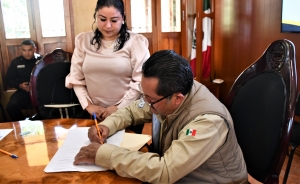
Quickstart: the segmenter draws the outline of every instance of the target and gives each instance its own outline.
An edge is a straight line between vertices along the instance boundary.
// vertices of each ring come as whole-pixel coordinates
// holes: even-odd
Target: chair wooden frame
[[[285,159],[289,144],[293,122],[294,113],[297,94],[297,76],[294,44],[290,41],[285,39],[286,40],[278,40],[269,45],[269,46],[260,58],[243,71],[238,77],[232,86],[225,104],[232,116],[238,141],[243,152],[249,174],[255,179],[264,183],[279,183],[279,175]],[[276,96],[267,96],[272,89],[264,91],[266,96],[249,92],[249,89],[253,89],[253,80],[257,83],[258,79],[262,79],[267,76],[271,79],[273,75],[276,79],[281,78],[275,86],[282,83],[283,89],[274,88],[274,92],[276,90],[280,91],[281,99],[280,103],[276,104],[283,104],[283,108],[276,107],[282,112],[283,117],[279,118],[272,118],[277,121],[268,122],[264,122],[259,118],[249,116],[260,116],[250,112],[254,107],[258,107],[260,102],[264,107],[269,105],[262,100],[258,102],[253,102],[249,99],[260,96],[258,99],[266,99],[270,102],[277,101]],[[266,145],[254,145],[254,144],[263,144],[258,141],[261,137],[257,137],[264,131],[269,140],[261,142],[272,142],[268,146],[268,149]],[[259,158],[263,158],[263,154],[272,152],[268,163],[250,163],[255,161]],[[270,80],[266,82],[266,89],[276,83]],[[238,109],[244,107],[247,109],[247,113],[243,114],[236,114],[244,111]],[[258,148],[262,147],[269,150],[254,149],[255,146]],[[265,170],[261,171],[259,166],[264,167],[266,165]],[[260,126],[262,129],[265,128],[269,131],[259,130]],[[266,113],[266,117],[272,117],[272,115]],[[254,89],[253,92],[257,92],[261,89]],[[278,137],[273,137],[268,134],[274,135],[278,135]],[[256,127],[253,129],[249,130],[249,127]],[[267,131],[276,132],[272,134]],[[269,125],[273,123],[271,128]],[[260,82],[259,86],[262,86]],[[251,134],[247,134],[251,131]]]
[[[33,106],[37,113],[39,113],[39,105],[40,105],[37,98],[36,85],[37,77],[40,71],[46,66],[55,62],[71,62],[71,58],[72,54],[68,52],[66,52],[62,49],[58,48],[56,49],[55,49],[50,53],[46,54],[43,58],[38,61],[32,71],[30,81],[30,91],[31,101]]]

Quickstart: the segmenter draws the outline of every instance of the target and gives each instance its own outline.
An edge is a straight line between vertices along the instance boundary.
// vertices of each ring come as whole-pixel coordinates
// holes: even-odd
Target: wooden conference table
[[[0,129],[14,129],[9,134],[0,141],[0,148],[6,151],[14,154],[18,156],[17,160],[5,154],[0,153],[0,183],[46,183],[44,184],[53,183],[79,183],[83,184],[86,183],[91,184],[95,183],[116,184],[124,184],[128,183],[133,184],[137,183],[141,184],[141,181],[134,179],[121,177],[117,175],[115,171],[87,172],[73,172],[51,173],[45,173],[44,170],[46,166],[49,162],[65,139],[67,132],[72,126],[87,127],[94,125],[94,120],[78,119],[52,119],[50,120],[43,120],[33,123],[23,121],[17,122],[0,123]]]

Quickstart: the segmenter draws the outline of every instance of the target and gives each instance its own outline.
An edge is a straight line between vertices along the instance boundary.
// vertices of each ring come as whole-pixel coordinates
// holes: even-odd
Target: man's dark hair
[[[94,18],[94,20],[93,25],[96,21],[96,15],[98,10],[104,7],[113,7],[117,9],[120,13],[122,16],[124,20],[124,25],[123,23],[119,32],[120,35],[114,48],[114,51],[118,51],[118,50],[122,49],[126,41],[129,40],[130,35],[129,34],[127,31],[128,29],[126,22],[126,18],[124,10],[124,4],[122,0],[98,0],[96,6],[95,11],[93,16]],[[96,47],[98,51],[101,45],[101,39],[103,38],[102,34],[97,27],[94,31],[94,36],[91,40],[90,43]]]
[[[174,51],[172,50],[163,50],[156,52],[150,57],[143,65],[142,69],[143,77],[148,78],[157,78],[159,81],[158,86],[156,90],[157,95],[166,96],[179,92],[185,95],[190,91],[193,84],[193,74],[188,61]]]
[[[20,45],[22,46],[23,45],[28,45],[26,46],[31,45],[35,48],[36,47],[34,42],[32,40],[28,39],[24,40],[23,40]]]

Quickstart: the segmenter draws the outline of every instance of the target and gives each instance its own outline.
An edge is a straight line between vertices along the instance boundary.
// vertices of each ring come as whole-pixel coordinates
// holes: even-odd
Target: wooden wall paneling
[[[156,34],[157,41],[156,45],[157,43],[157,50],[155,51],[161,50],[165,49],[164,48],[162,40],[163,40],[162,33],[162,28],[161,23],[162,25],[161,18],[161,0],[156,0],[155,3],[154,5],[153,3],[153,7],[155,7],[154,11],[153,11],[155,15],[155,29],[152,29],[156,31],[152,32]]]
[[[6,46],[2,41],[3,40],[5,40],[5,33],[3,17],[2,13],[0,13],[0,38],[1,42],[0,43],[1,55],[0,59],[1,65],[1,73],[2,77],[1,75],[3,81],[4,81],[6,70],[7,67],[8,69],[8,57],[7,53]],[[0,4],[1,9],[2,11],[1,2]],[[0,96],[2,96],[1,94]]]
[[[36,18],[34,11],[34,5],[33,7],[34,2],[33,1],[35,0],[27,0],[27,10],[29,11],[27,11],[29,19],[28,18],[30,33],[30,39],[31,39],[37,44],[36,29],[36,25],[35,16]],[[37,46],[38,49],[39,48],[38,45],[35,46]],[[39,51],[37,48],[37,53]]]
[[[195,76],[197,81],[201,81],[202,77],[202,41],[203,37],[202,32],[202,22],[203,2],[201,1],[197,1],[196,4],[196,18],[197,16],[196,23],[197,27],[196,38],[196,71]]]
[[[188,43],[189,43],[187,39],[188,39],[188,18],[187,20],[188,15],[187,4],[187,0],[182,0],[181,3],[181,48],[182,46],[181,54],[183,57],[189,61],[190,60],[189,55],[190,57],[189,49],[188,51],[189,46]]]
[[[182,52],[181,46],[182,48],[181,39],[181,33],[179,32],[165,32],[163,33],[162,34],[162,45],[161,49],[167,49],[174,50],[176,53],[181,54]]]
[[[13,59],[14,59],[16,55],[19,55],[20,51],[20,47],[18,50],[18,46],[14,46],[10,45],[12,46],[7,46],[8,56],[8,62],[9,60],[8,66],[10,64]]]
[[[72,7],[72,2],[68,0],[64,0],[63,2],[64,6],[64,16],[65,22],[66,40],[66,48],[64,49],[63,50],[67,51],[65,52],[69,52],[73,53],[73,51],[75,44],[73,40],[74,40],[74,27],[72,27],[72,18],[70,18],[74,16],[69,16],[73,14],[72,8],[69,7]]]
[[[70,22],[71,36],[70,34],[71,43],[69,43],[71,46],[72,54],[75,47],[75,25],[74,14],[73,1],[71,1],[73,0],[69,1],[69,12]]]
[[[130,13],[131,11],[131,6],[130,2],[131,4],[130,0],[123,0],[125,8],[124,6],[126,19],[126,23],[128,27],[129,30],[132,30],[131,13]]]
[[[34,26],[35,26],[34,28],[36,32],[35,37],[36,37],[37,45],[39,52],[39,54],[44,55],[45,53],[44,48],[44,44],[42,35],[42,31],[41,20],[40,16],[34,16],[33,22],[34,20]],[[40,15],[40,11],[38,1],[36,2],[38,3],[33,3],[32,5],[33,11],[31,12],[34,12],[34,15]]]
[[[148,39],[149,47],[148,45],[150,54],[153,54],[153,46],[154,48],[153,43],[153,38],[146,38]]]
[[[261,56],[270,43],[276,40],[283,39],[289,39],[295,44],[296,52],[296,58],[300,59],[300,53],[296,51],[300,46],[300,33],[281,33],[280,29],[281,21],[281,12],[282,0],[265,0],[263,1],[216,1],[215,7],[214,52],[214,62],[216,77],[224,79],[224,83],[221,87],[221,101],[225,99],[234,81],[242,71]],[[297,68],[299,72],[299,63]],[[298,78],[300,77],[298,73]]]

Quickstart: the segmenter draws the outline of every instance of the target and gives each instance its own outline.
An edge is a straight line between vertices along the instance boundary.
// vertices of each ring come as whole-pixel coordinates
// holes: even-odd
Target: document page
[[[48,173],[49,172],[60,172],[79,171],[83,172],[98,171],[104,171],[108,169],[99,166],[91,165],[92,166],[86,165],[73,165],[74,159],[76,155],[79,151],[81,147],[86,146],[90,144],[90,142],[87,135],[89,127],[76,127],[78,128],[71,129],[68,134],[64,142],[44,170],[44,172]],[[122,130],[117,132],[107,139],[107,143],[112,144],[118,146],[120,146],[123,140],[125,130]]]
[[[0,129],[0,141],[13,130],[14,129]]]

